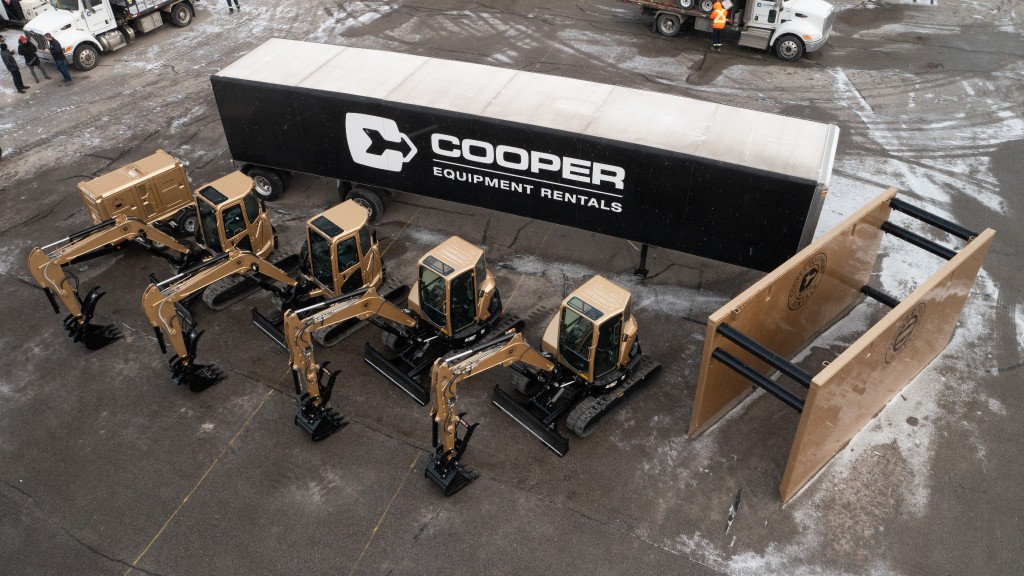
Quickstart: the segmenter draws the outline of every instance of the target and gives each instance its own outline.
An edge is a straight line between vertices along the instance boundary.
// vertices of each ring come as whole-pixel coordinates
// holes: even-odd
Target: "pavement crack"
[[[132,564],[122,559],[111,556],[105,553],[72,533],[62,525],[52,518],[50,514],[41,506],[31,494],[19,487],[8,482],[4,481],[3,484],[9,488],[20,494],[31,503],[32,507],[50,524],[62,533],[80,546],[97,556],[114,563],[118,564],[127,568],[135,568]],[[141,573],[153,576],[160,576],[160,574],[139,570]]]

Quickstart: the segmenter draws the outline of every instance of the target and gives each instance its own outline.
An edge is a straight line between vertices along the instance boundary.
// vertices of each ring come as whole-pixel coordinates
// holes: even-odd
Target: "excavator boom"
[[[456,408],[458,383],[496,367],[506,367],[518,362],[524,363],[544,372],[550,372],[556,365],[547,357],[527,344],[522,334],[515,330],[510,330],[503,335],[458,353],[436,360],[431,370],[431,411],[433,431],[433,443],[435,450],[425,471],[425,477],[432,480],[448,497],[476,479],[476,474],[462,465],[461,460],[477,424],[467,424]],[[465,434],[461,439],[457,435],[459,424],[467,428]]]
[[[95,325],[91,323],[97,302],[103,294],[98,287],[93,288],[84,299],[79,296],[77,283],[68,278],[64,267],[70,264],[83,261],[117,251],[125,241],[143,240],[145,246],[179,266],[186,265],[202,255],[198,250],[182,244],[153,225],[136,218],[118,214],[113,218],[78,232],[49,245],[32,249],[28,258],[28,267],[34,278],[46,294],[56,313],[60,313],[57,298],[63,303],[69,314],[63,322],[73,341],[82,342],[90,349],[98,349],[118,339],[121,334],[111,326]],[[180,255],[176,258],[168,255],[168,249]],[[164,247],[156,248],[157,243]]]
[[[174,380],[179,384],[186,384],[192,391],[200,391],[216,383],[223,377],[214,365],[202,366],[194,363],[198,340],[202,333],[195,330],[195,324],[181,302],[190,296],[225,278],[236,276],[244,276],[264,288],[283,294],[286,290],[275,286],[263,278],[291,287],[298,285],[297,281],[268,261],[252,253],[234,248],[229,251],[191,268],[167,280],[151,284],[144,292],[142,300],[143,309],[155,331],[162,353],[166,353],[165,336],[170,342],[175,353],[169,362]]]

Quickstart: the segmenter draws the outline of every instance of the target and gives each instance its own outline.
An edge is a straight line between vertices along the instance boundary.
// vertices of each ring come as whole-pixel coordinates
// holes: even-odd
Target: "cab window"
[[[223,215],[224,228],[225,236],[230,239],[245,231],[246,229],[246,223],[243,214],[241,205],[239,204],[230,207],[224,210]]]
[[[482,284],[486,278],[486,271],[485,260],[482,256],[478,261],[476,265],[475,270],[476,281],[478,285]]]
[[[595,379],[615,369],[618,357],[618,347],[622,326],[622,321],[621,317],[617,317],[604,323],[599,329],[597,346],[595,352],[594,375]]]
[[[362,227],[359,232],[359,241],[361,250],[361,254],[364,256],[370,251],[372,242],[371,235],[370,231],[366,227]]]
[[[252,194],[248,194],[244,198],[245,211],[249,222],[252,223],[256,222],[261,212],[259,202]]]
[[[313,276],[317,282],[326,287],[333,287],[333,273],[331,261],[331,249],[330,240],[315,231],[311,229],[309,232],[309,249]]]
[[[446,295],[446,288],[444,278],[426,266],[420,266],[419,284],[420,290],[420,302],[427,320],[440,327],[446,328],[446,315],[445,311]]]
[[[359,263],[359,255],[356,240],[354,236],[338,243],[337,247],[338,267],[340,273]]]
[[[468,271],[453,279],[451,283],[451,314],[453,334],[474,324],[475,318],[475,284],[472,271]]]
[[[200,215],[200,224],[203,240],[206,246],[214,252],[218,253],[223,251],[218,231],[218,226],[217,215],[214,207],[204,201],[197,201]]]
[[[572,308],[566,307],[562,309],[559,331],[559,351],[564,361],[577,372],[584,373],[588,372],[589,364],[589,353],[594,328],[592,322]]]

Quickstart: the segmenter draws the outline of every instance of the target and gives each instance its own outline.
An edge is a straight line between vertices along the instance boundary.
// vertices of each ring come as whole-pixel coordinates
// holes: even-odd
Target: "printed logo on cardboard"
[[[827,265],[827,257],[825,253],[818,253],[809,260],[800,271],[789,292],[788,306],[790,310],[796,310],[803,306],[812,296],[817,289],[825,273]]]
[[[927,306],[923,302],[916,305],[911,311],[899,324],[886,352],[885,361],[888,364],[894,361],[910,343],[917,327],[921,324]]]
[[[418,151],[406,134],[402,133],[394,120],[376,116],[349,112],[346,116],[346,132],[348,147],[354,162],[374,168],[394,172],[400,172],[405,164],[410,161]]]

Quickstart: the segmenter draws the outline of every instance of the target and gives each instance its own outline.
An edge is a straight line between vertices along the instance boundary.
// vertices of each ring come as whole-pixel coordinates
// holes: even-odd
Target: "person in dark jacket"
[[[41,65],[41,63],[36,53],[38,49],[24,36],[19,37],[18,54],[22,55],[29,70],[34,80],[39,84],[40,81],[36,73],[36,67],[41,71],[45,79],[52,79]]]
[[[28,87],[24,85],[20,71],[13,53],[9,51],[8,47],[4,42],[0,46],[0,57],[13,78],[15,86],[19,93],[25,93]]]
[[[67,61],[65,57],[63,48],[57,40],[53,38],[50,33],[46,33],[43,38],[47,43],[47,49],[53,59],[56,66],[62,75],[64,83],[72,83],[72,78],[68,71]]]

